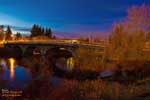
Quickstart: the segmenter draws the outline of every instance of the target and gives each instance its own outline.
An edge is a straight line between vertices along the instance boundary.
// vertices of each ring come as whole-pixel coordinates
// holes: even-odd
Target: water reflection
[[[0,79],[1,77],[4,73],[6,68],[5,69],[6,63],[3,61],[5,60],[0,60]],[[4,66],[4,67],[3,68],[3,66]]]
[[[45,62],[45,58],[41,57],[33,57],[31,58],[23,58],[20,60],[15,60],[14,58],[4,59],[0,59],[0,87],[5,88],[11,89],[15,89],[19,88],[24,89],[30,85],[30,81],[39,79],[41,81],[46,80],[51,82],[49,83],[53,83],[56,84],[61,82],[61,79],[60,81],[54,78],[55,79],[50,78],[53,73],[54,73],[52,68],[46,63]],[[57,67],[59,67],[66,70],[67,71],[71,71],[72,68],[73,70],[74,64],[74,58],[70,57],[71,58],[62,58],[64,57],[57,59],[57,63],[59,66]],[[54,70],[59,73],[59,70]],[[43,84],[45,85],[44,81]],[[37,83],[36,81],[35,83]],[[30,87],[29,89],[31,89]],[[47,89],[47,86],[46,87]]]
[[[67,58],[62,57],[57,59],[56,60],[56,66],[61,69],[69,71],[73,70],[75,63],[74,58],[73,57]]]
[[[14,71],[15,65],[15,59],[13,58],[9,58],[8,61],[10,62],[8,62],[10,66],[9,65],[10,69],[10,79],[13,79],[15,74],[15,69]]]
[[[7,65],[5,60],[4,59],[0,59],[0,65],[6,67]]]
[[[0,59],[0,88],[16,89],[20,89],[25,87],[31,78],[29,72],[28,74],[28,70],[25,67],[21,66],[18,65],[18,60],[17,62],[14,58],[11,58],[7,59]]]
[[[71,70],[75,67],[74,66],[75,62],[73,57],[71,57],[67,59],[67,68]]]

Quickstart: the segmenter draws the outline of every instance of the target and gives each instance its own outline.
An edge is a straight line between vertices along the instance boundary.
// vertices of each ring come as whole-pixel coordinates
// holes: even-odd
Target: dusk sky
[[[10,25],[17,31],[21,30],[23,31],[27,31],[34,23],[46,27],[51,27],[53,31],[57,31],[71,33],[78,33],[107,32],[111,26],[113,22],[118,21],[125,17],[127,8],[131,7],[133,5],[149,4],[150,0],[0,0],[0,24],[9,25]]]

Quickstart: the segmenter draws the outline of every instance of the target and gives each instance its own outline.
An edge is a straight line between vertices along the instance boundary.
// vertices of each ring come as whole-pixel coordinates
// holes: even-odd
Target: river
[[[58,84],[59,80],[61,80],[60,78],[52,76],[52,70],[53,69],[49,68],[49,60],[47,64],[46,61],[46,60],[41,57],[33,57],[29,58],[23,58],[20,60],[16,60],[13,58],[9,58],[5,59],[1,58],[0,61],[0,87],[3,88],[7,88],[11,89],[14,88],[18,88],[23,89],[27,85],[29,81],[37,79],[41,79],[40,80],[46,77],[46,78],[50,78],[50,81],[55,84],[54,85]],[[74,61],[73,58],[69,58],[68,60],[61,58],[59,59],[57,59],[57,63],[56,64],[60,69],[68,71],[71,71],[74,65]]]
[[[7,88],[11,89],[18,88],[23,88],[28,82],[31,78],[31,76],[27,69],[21,66],[19,66],[13,58],[8,58],[10,59],[4,59],[6,60],[2,59],[0,61],[0,80],[1,88]]]

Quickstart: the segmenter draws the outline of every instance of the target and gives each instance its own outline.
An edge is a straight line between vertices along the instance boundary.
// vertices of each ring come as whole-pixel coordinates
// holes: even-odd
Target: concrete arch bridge
[[[4,48],[10,48],[17,52],[17,56],[18,58],[23,57],[29,57],[33,55],[39,55],[47,57],[48,59],[52,59],[53,62],[54,60],[55,65],[59,66],[63,64],[65,65],[63,66],[69,66],[66,68],[72,69],[74,67],[75,63],[75,59],[73,59],[77,56],[77,52],[76,51],[80,48],[85,48],[87,50],[89,49],[95,51],[93,50],[98,50],[100,51],[100,55],[102,55],[104,50],[104,46],[100,45],[86,44],[80,44],[68,43],[58,42],[42,41],[8,41],[4,43]],[[56,63],[57,60],[60,63]]]

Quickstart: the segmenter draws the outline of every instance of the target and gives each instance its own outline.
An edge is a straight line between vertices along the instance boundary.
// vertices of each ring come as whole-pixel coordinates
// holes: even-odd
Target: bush
[[[102,65],[101,66],[102,62],[102,56],[101,58],[102,54],[100,54],[100,51],[96,50],[90,50],[84,49],[82,48],[81,50],[81,48],[77,50],[77,55],[75,59],[76,59],[76,65],[80,70],[84,71],[88,70],[93,71],[99,71],[101,69]]]
[[[142,99],[141,95],[146,94],[144,93],[149,93],[150,87],[150,81],[149,77],[148,79],[139,80],[138,82],[142,83],[137,85],[136,83],[134,84],[125,85],[117,83],[117,82],[105,82],[100,80],[90,81],[81,81],[83,82],[77,81],[73,81],[73,83],[72,87],[70,91],[70,96],[71,100],[132,100],[130,99],[137,100]]]

